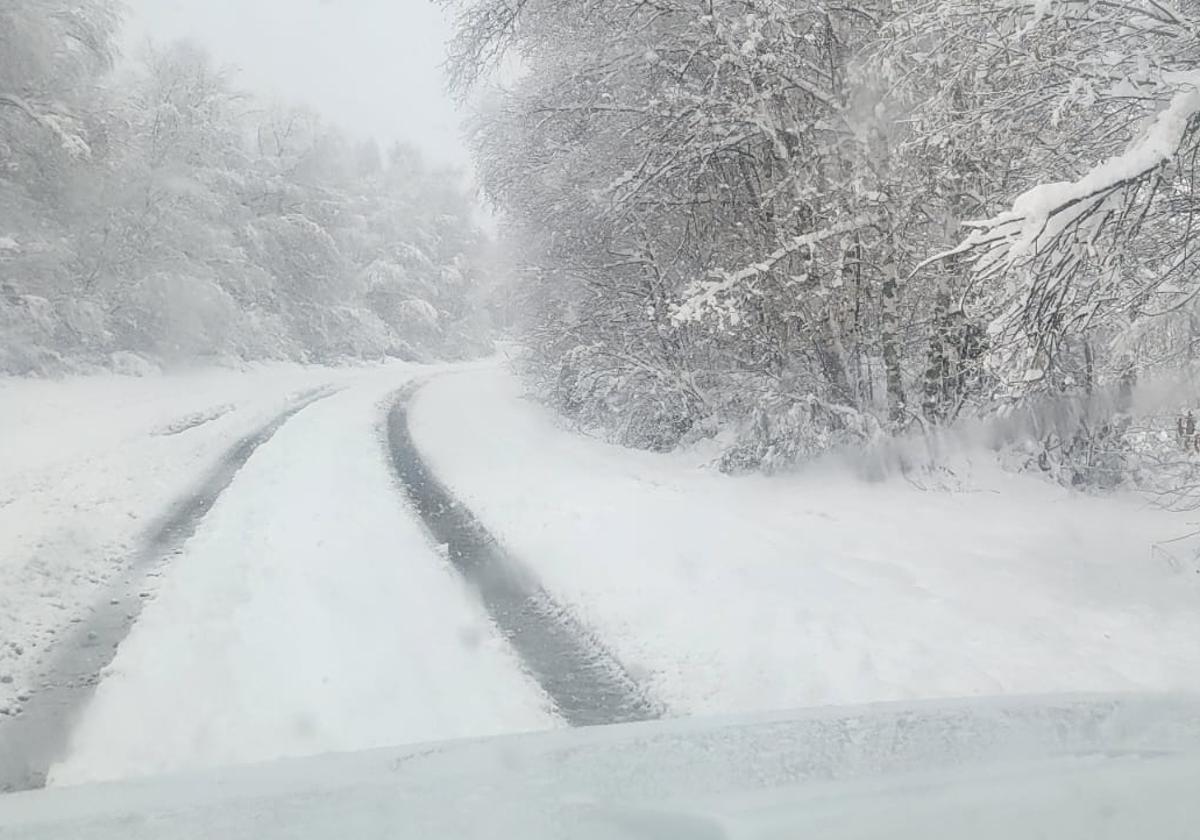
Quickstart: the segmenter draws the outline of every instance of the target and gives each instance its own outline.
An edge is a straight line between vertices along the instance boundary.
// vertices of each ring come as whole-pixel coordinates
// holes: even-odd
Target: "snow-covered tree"
[[[1116,4],[1091,0],[1032,1],[960,0],[950,3],[908,3],[893,25],[888,51],[923,130],[954,149],[968,149],[969,165],[986,192],[971,197],[958,220],[969,228],[959,244],[934,259],[969,261],[975,284],[974,305],[990,319],[997,370],[1019,390],[1035,384],[1058,385],[1064,371],[1078,375],[1080,335],[1122,336],[1129,325],[1180,305],[1190,297],[1193,170],[1200,116],[1196,4],[1136,0]]]
[[[0,122],[4,140],[0,148],[0,165],[12,167],[14,157],[50,140],[72,158],[90,155],[85,115],[79,107],[95,78],[109,68],[114,57],[113,40],[119,19],[117,3],[106,0],[3,0],[0,4]]]
[[[506,228],[530,373],[557,406],[638,445],[667,446],[725,423],[741,429],[726,464],[769,467],[848,439],[953,421],[964,412],[987,414],[1039,393],[1088,400],[1107,387],[1123,393],[1150,358],[1194,359],[1197,323],[1192,264],[1192,168],[1197,132],[1196,5],[1192,0],[896,0],[840,6],[792,0],[570,0],[447,0],[461,15],[450,63],[459,85],[478,91],[477,152],[483,182]],[[1107,436],[1121,424],[1098,422]]]
[[[485,186],[502,212],[528,279],[535,366],[561,404],[618,427],[624,440],[669,446],[700,424],[766,412],[768,422],[747,424],[751,462],[783,443],[760,431],[799,405],[816,408],[816,438],[865,435],[877,425],[868,415],[880,404],[900,423],[905,415],[901,309],[896,240],[903,216],[893,212],[884,188],[893,174],[873,162],[880,139],[856,125],[851,57],[879,26],[879,10],[868,6],[839,10],[778,0],[700,3],[690,0],[645,4],[631,3],[525,3],[519,10],[488,2],[468,5],[456,54],[477,57],[515,51],[524,73],[493,100],[479,116],[479,164]],[[867,330],[887,310],[883,332]]]
[[[398,152],[385,161],[377,148],[348,140],[309,111],[264,106],[234,86],[231,76],[194,45],[176,44],[150,50],[118,77],[79,76],[76,119],[88,153],[76,156],[36,135],[44,129],[26,115],[4,136],[0,177],[0,370],[23,372],[105,363],[117,352],[134,352],[167,363],[205,356],[245,358],[280,357],[320,360],[393,354],[414,358],[461,356],[487,349],[485,326],[472,320],[473,258],[480,236],[458,174],[432,171],[413,151]],[[369,268],[390,260],[409,265],[410,282],[388,318],[380,310],[381,291]],[[17,3],[32,31],[57,32],[45,16],[54,4]],[[45,52],[54,39],[24,41],[30,67],[59,65]],[[64,71],[56,83],[68,91],[71,74]],[[106,66],[99,56],[88,67],[98,73]],[[0,107],[0,121],[15,119]]]

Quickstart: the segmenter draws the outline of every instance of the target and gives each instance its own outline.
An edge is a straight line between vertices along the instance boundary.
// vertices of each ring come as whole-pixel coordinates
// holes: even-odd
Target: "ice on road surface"
[[[1029,476],[1009,475],[989,466],[995,454],[979,452],[968,492],[919,491],[900,479],[870,485],[839,469],[815,469],[796,476],[730,478],[700,467],[692,454],[658,455],[610,446],[562,427],[554,414],[522,398],[519,382],[499,368],[439,377],[418,393],[410,410],[413,439],[436,473],[506,547],[539,574],[545,587],[584,621],[673,713],[730,712],[914,698],[1049,692],[1200,689],[1200,596],[1196,578],[1151,557],[1151,544],[1195,529],[1186,516],[1164,513],[1129,499],[1084,497]]]
[[[469,589],[430,544],[389,472],[381,428],[388,395],[404,382],[393,375],[357,385],[301,411],[254,454],[165,573],[159,592],[124,642],[73,737],[71,755],[51,772],[51,784],[66,784],[297,755],[546,728],[557,724],[541,691],[523,672]]]

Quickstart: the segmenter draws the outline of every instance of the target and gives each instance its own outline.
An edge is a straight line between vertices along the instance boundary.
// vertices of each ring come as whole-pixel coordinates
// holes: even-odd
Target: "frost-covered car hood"
[[[1195,838],[1200,811],[1200,699],[1077,697],[870,706],[728,720],[683,720],[507,737],[291,760],[193,775],[0,796],[0,838],[222,838],[228,840],[287,838],[773,838],[1023,838]]]

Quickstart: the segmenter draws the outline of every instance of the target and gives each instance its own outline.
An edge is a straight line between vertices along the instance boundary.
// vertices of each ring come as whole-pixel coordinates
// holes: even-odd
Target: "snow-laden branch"
[[[1078,180],[1043,184],[1030,189],[1015,200],[1011,209],[988,220],[965,222],[973,231],[958,247],[927,262],[955,254],[974,251],[979,253],[975,271],[988,276],[1006,270],[1053,247],[1057,238],[1072,224],[1081,223],[1091,214],[1097,225],[1102,224],[1106,214],[1096,212],[1111,198],[1120,194],[1126,188],[1140,183],[1178,154],[1200,112],[1200,72],[1192,72],[1172,79],[1179,87],[1167,107],[1153,118],[1140,138],[1122,153],[1097,165]]]
[[[70,129],[68,120],[56,114],[39,112],[28,100],[15,95],[0,93],[0,106],[7,106],[20,111],[36,124],[49,131],[57,137],[65,151],[73,157],[80,159],[90,159],[91,149],[79,133]]]
[[[860,215],[846,221],[804,234],[793,237],[764,259],[733,273],[722,271],[715,273],[714,277],[693,283],[684,291],[684,301],[677,306],[671,315],[676,324],[699,320],[707,311],[717,308],[720,298],[742,284],[754,278],[768,273],[779,263],[796,252],[816,245],[831,238],[843,236],[874,224],[878,220],[872,215]]]

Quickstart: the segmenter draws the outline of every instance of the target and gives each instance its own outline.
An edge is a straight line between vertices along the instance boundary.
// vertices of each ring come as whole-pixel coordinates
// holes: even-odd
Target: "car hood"
[[[289,838],[617,838],[973,838],[1194,837],[1200,816],[1200,699],[1105,696],[974,700],[813,710],[736,719],[687,719],[474,740],[290,760],[186,775],[0,796],[0,838],[222,838],[226,840]]]

